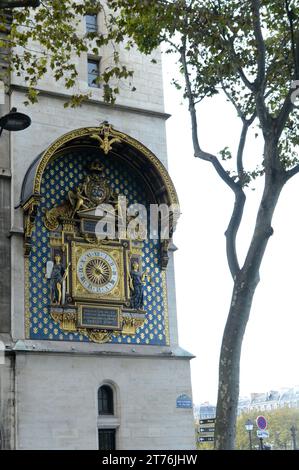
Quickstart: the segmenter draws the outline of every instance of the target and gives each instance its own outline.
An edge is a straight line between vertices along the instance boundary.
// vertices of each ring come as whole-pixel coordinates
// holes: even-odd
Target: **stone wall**
[[[11,268],[10,263],[10,240],[11,218],[11,180],[10,157],[10,143],[9,134],[7,131],[3,131],[0,140],[0,258],[2,265],[0,272],[0,297],[1,301],[0,322],[0,333],[9,333],[11,317],[10,312],[11,295],[10,284],[10,272]],[[5,95],[5,104],[0,105],[0,118],[9,112],[9,100],[7,95]]]
[[[0,449],[7,450],[14,449],[15,425],[15,410],[14,406],[15,402],[14,383],[14,354],[10,353],[3,354],[2,347],[5,343],[1,341],[0,358]]]
[[[176,397],[185,393],[191,397],[189,361],[185,359],[154,357],[125,357],[87,356],[76,354],[53,354],[27,353],[23,354],[19,352],[16,361],[17,413],[19,420],[17,430],[17,449],[98,449],[98,428],[104,420],[98,417],[97,402],[97,389],[104,383],[109,383],[115,391],[115,415],[111,421],[117,426],[116,439],[117,450],[128,449],[191,449],[195,447],[193,419],[193,409],[176,409]]]

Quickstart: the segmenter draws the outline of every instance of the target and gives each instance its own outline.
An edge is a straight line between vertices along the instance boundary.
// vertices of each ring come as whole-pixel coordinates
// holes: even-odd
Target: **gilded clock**
[[[111,255],[104,251],[99,249],[90,249],[83,253],[78,260],[77,265],[77,273],[78,279],[82,286],[89,292],[95,294],[108,294],[114,289],[117,284],[119,276],[118,269],[115,259]]]
[[[73,241],[71,244],[72,256],[72,296],[77,302],[83,300],[90,300],[97,303],[104,301],[109,303],[128,304],[128,277],[127,273],[128,257],[128,250],[119,243],[114,242],[103,244],[91,244]]]

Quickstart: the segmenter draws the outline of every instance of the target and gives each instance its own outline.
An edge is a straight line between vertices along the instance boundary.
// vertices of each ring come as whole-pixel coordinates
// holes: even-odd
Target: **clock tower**
[[[32,126],[4,141],[10,156],[6,181],[11,193],[9,232],[4,240],[10,251],[10,262],[3,268],[8,274],[11,288],[5,290],[8,307],[1,315],[0,340],[5,352],[3,363],[0,367],[0,434],[2,448],[29,449],[189,449],[195,448],[190,371],[191,355],[178,345],[175,295],[173,234],[179,210],[177,193],[167,169],[165,122],[169,116],[164,112],[160,53],[155,51],[154,57],[146,57],[131,51],[130,62],[136,66],[136,93],[123,90],[115,107],[109,107],[103,103],[102,89],[91,88],[91,99],[75,110],[63,107],[68,91],[62,88],[49,76],[40,85],[38,103],[25,109],[32,119]],[[10,92],[5,98],[9,107],[24,108],[24,88],[20,77],[13,77]],[[81,82],[87,84],[87,57],[82,57]],[[163,225],[166,220],[167,237]]]

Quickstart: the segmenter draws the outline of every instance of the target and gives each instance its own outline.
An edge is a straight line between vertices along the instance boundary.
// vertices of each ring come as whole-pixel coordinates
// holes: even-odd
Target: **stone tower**
[[[136,90],[133,94],[124,86],[115,106],[107,106],[103,101],[101,88],[90,86],[95,63],[87,54],[80,58],[80,88],[91,91],[91,98],[78,109],[64,108],[69,92],[49,75],[39,83],[39,103],[29,107],[24,106],[24,84],[20,78],[13,76],[1,110],[1,116],[13,107],[30,115],[33,123],[27,130],[14,133],[3,132],[0,142],[1,280],[0,344],[4,352],[0,352],[0,436],[2,449],[189,449],[195,448],[190,373],[190,355],[178,346],[173,255],[175,248],[171,241],[148,236],[132,239],[120,230],[121,201],[125,199],[130,211],[127,222],[134,222],[134,208],[142,206],[148,209],[155,204],[168,206],[177,204],[177,194],[167,170],[165,122],[168,117],[164,110],[161,61],[159,51],[154,54],[156,63],[136,52],[121,51],[123,58],[134,65]],[[99,212],[99,206],[107,204],[116,219],[116,234],[109,238],[98,237],[99,223],[106,214]],[[147,214],[139,225],[146,229],[149,219]],[[82,19],[82,32],[87,25]]]

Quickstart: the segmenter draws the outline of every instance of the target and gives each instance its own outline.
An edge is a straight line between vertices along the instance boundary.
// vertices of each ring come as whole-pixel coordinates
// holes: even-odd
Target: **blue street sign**
[[[193,407],[192,403],[192,399],[187,395],[185,394],[183,394],[178,397],[177,396],[176,404],[176,408],[191,408]]]

